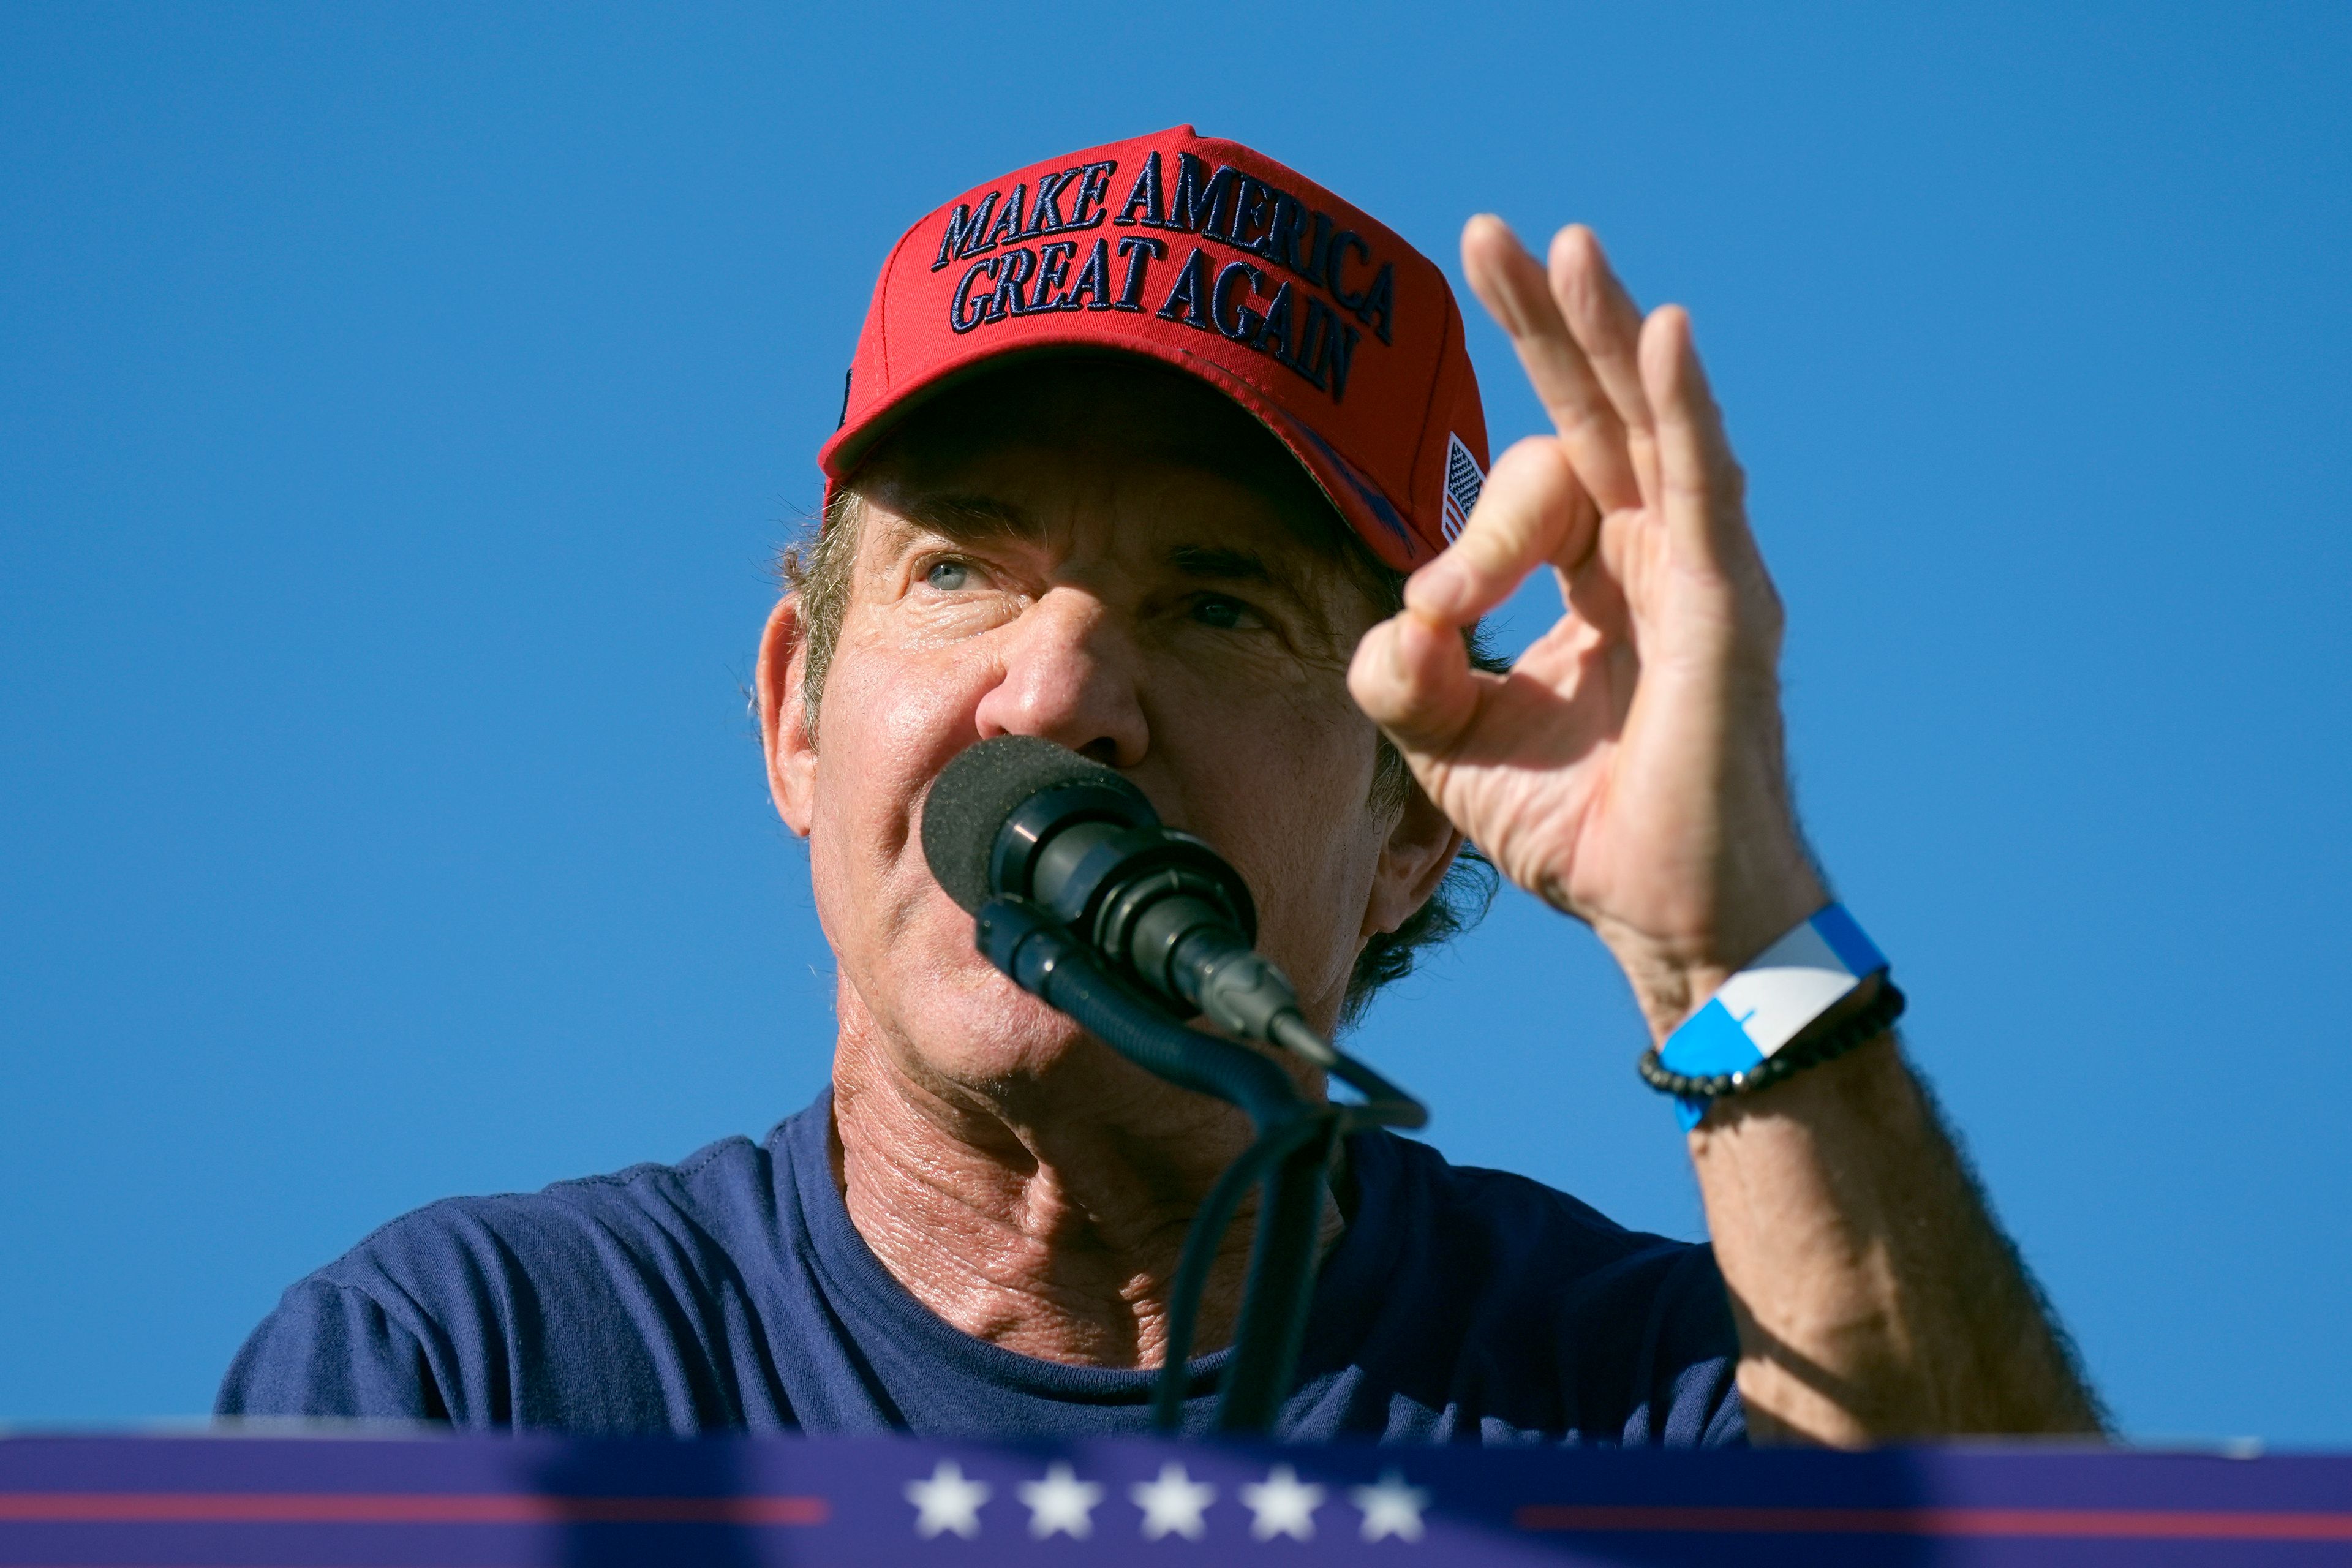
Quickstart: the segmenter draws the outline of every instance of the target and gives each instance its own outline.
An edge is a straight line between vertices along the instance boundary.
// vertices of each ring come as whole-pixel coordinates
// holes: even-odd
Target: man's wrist
[[[1721,922],[1704,937],[1662,938],[1621,922],[1595,920],[1594,928],[1624,972],[1654,1044],[1661,1044],[1732,977],[1783,935],[1832,901],[1827,889],[1809,871],[1777,887],[1769,896],[1743,900],[1738,920]]]

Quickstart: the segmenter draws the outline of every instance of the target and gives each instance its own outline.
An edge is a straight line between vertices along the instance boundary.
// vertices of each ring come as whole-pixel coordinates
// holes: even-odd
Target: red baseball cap
[[[895,246],[879,276],[849,374],[841,426],[818,454],[831,493],[898,419],[931,394],[1002,356],[1045,351],[1114,351],[1139,354],[1197,376],[1244,406],[1286,446],[1378,556],[1402,571],[1427,562],[1459,532],[1482,484],[1488,454],[1482,406],[1458,307],[1441,270],[1383,225],[1282,164],[1239,143],[1208,139],[1183,126],[1032,164],[975,188],[918,221]]]

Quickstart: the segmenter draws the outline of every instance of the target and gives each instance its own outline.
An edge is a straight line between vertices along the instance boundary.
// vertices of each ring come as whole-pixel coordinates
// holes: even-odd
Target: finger
[[[1679,306],[1666,306],[1654,312],[1642,330],[1639,367],[1655,414],[1662,510],[1676,557],[1720,569],[1755,556],[1744,513],[1744,479],[1730,447],[1719,413],[1696,353],[1688,316]]]
[[[1413,762],[1450,754],[1475,720],[1482,698],[1481,676],[1469,667],[1467,647],[1457,626],[1434,623],[1410,609],[1372,628],[1360,644],[1349,673],[1349,688],[1359,705]]]
[[[1639,505],[1638,479],[1625,447],[1625,429],[1609,395],[1562,316],[1540,267],[1500,218],[1484,214],[1472,218],[1463,233],[1465,272],[1480,300],[1509,336],[1531,384],[1592,494],[1606,508]]]
[[[1567,227],[1555,237],[1550,251],[1549,280],[1553,296],[1625,430],[1628,458],[1643,504],[1654,503],[1660,490],[1653,414],[1642,383],[1639,360],[1640,310],[1613,272],[1593,232],[1580,225]]]
[[[1621,423],[1631,432],[1648,430],[1654,421],[1639,368],[1640,311],[1614,273],[1591,229],[1572,224],[1557,234],[1549,249],[1549,289]]]
[[[1514,444],[1495,464],[1462,534],[1437,558],[1407,581],[1404,596],[1407,608],[1436,624],[1463,626],[1509,597],[1535,567],[1546,562],[1572,568],[1589,551],[1599,517],[1558,440],[1533,437]]]

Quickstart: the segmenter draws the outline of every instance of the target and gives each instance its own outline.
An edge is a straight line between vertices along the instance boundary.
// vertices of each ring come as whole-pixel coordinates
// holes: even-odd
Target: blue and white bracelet
[[[1790,931],[1729,979],[1660,1046],[1646,1050],[1637,1065],[1650,1086],[1676,1098],[1678,1120],[1685,1131],[1696,1125],[1714,1099],[1759,1090],[1801,1069],[1837,1057],[1885,1033],[1904,1010],[1904,994],[1885,979],[1889,962],[1841,905],[1832,903]],[[1871,1001],[1826,1029],[1814,1029],[1817,1023],[1873,976],[1880,982]]]

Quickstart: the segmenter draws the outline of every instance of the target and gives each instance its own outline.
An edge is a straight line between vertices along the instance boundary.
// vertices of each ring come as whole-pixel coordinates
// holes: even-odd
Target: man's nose
[[[1099,598],[1080,589],[1059,585],[1045,594],[998,635],[1007,638],[1002,677],[980,702],[975,716],[982,739],[1011,732],[1050,740],[1113,767],[1132,767],[1140,762],[1149,746],[1149,728],[1140,700],[1139,651],[1129,630]]]

